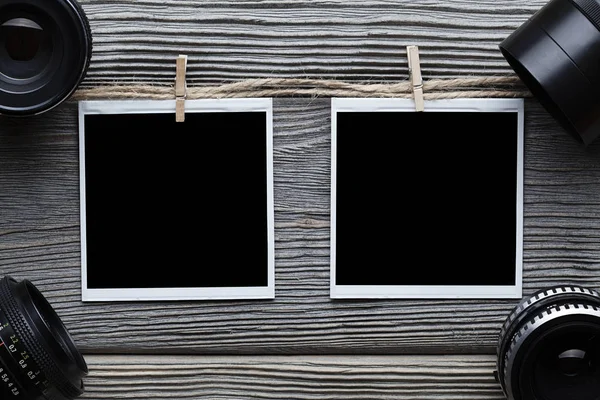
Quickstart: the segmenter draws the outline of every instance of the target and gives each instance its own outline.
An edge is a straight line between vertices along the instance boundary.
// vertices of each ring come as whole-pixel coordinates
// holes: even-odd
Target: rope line
[[[409,81],[394,83],[356,83],[333,80],[286,78],[262,78],[252,79],[212,86],[189,86],[187,92],[187,99],[220,98],[287,97],[390,97],[408,98],[412,97],[412,89]],[[423,87],[426,99],[481,98],[488,97],[531,97],[531,93],[517,77],[509,76],[426,80]],[[150,99],[163,100],[175,98],[174,85],[116,85],[80,89],[72,96],[77,100],[120,99]]]

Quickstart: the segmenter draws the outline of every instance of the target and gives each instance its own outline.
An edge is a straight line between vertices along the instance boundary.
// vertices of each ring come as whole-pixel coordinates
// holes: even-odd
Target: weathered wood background
[[[77,107],[72,101],[42,116],[18,120],[0,118],[0,274],[33,280],[54,306],[85,355],[90,367],[85,399],[211,398],[318,399],[332,398],[501,399],[502,394],[492,376],[495,347],[502,322],[516,302],[508,300],[371,300],[333,301],[329,298],[330,102],[327,98],[276,98],[274,104],[274,149],[276,248],[276,299],[267,301],[163,302],[147,303],[81,303],[80,298],[80,259]],[[405,45],[419,45],[424,79],[508,75],[513,74],[496,46],[546,2],[515,0],[347,0],[317,1],[83,0],[94,35],[94,53],[84,88],[119,83],[172,84],[176,55],[189,54],[188,78],[191,85],[211,84],[261,77],[331,78],[346,81],[390,82],[408,79]],[[555,284],[577,284],[600,288],[600,142],[585,148],[567,135],[533,98],[526,101],[524,214],[524,294]],[[404,267],[411,268],[427,262],[426,254]],[[154,274],[168,270],[168,265],[148,266]]]

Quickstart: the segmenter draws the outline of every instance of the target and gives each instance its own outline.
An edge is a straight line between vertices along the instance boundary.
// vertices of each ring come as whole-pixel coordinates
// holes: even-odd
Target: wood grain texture
[[[503,398],[499,384],[495,382],[492,373],[496,363],[492,356],[378,356],[279,356],[271,357],[249,356],[245,357],[197,356],[87,356],[90,374],[85,380],[86,390],[81,400],[118,399],[286,399],[310,400],[315,399],[426,399],[499,400]]]
[[[89,73],[84,86],[125,83],[173,84],[176,58],[180,53],[189,55],[188,81],[192,84],[210,84],[261,77],[301,77],[372,81],[399,81],[408,79],[406,45],[419,45],[424,78],[504,75],[513,73],[497,48],[499,43],[545,4],[545,0],[482,0],[349,0],[244,0],[168,0],[82,0],[83,7],[89,18],[93,36],[94,48]]]
[[[276,299],[265,301],[232,301],[121,303],[81,303],[77,110],[73,104],[67,104],[53,112],[25,120],[0,119],[0,273],[33,280],[56,308],[81,348],[88,353],[257,354],[320,354],[493,353],[501,325],[516,301],[506,300],[355,300],[333,301],[329,298],[330,180],[330,101],[326,99],[278,99],[274,100],[274,171]],[[526,102],[524,217],[524,293],[557,284],[579,284],[593,288],[600,288],[600,142],[585,148],[566,134],[533,99]],[[405,267],[426,265],[426,255]],[[153,273],[163,273],[169,266],[149,266]],[[486,269],[486,260],[481,260],[481,267]]]

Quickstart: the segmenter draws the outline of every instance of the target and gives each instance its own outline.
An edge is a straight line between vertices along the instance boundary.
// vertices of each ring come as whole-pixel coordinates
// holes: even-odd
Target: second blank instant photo
[[[187,100],[185,122],[175,122],[175,101],[150,101],[80,102],[80,140],[82,251],[82,296],[84,301],[117,300],[155,300],[269,298],[274,297],[274,259],[272,157],[272,104],[270,99]]]
[[[523,99],[473,99],[427,101],[425,112],[415,112],[413,100],[397,99],[332,99],[332,204],[331,297],[336,298],[384,297],[395,298],[414,297],[521,298],[522,252]]]

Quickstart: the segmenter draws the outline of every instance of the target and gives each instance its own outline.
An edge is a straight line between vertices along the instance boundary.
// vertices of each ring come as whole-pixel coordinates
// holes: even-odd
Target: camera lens
[[[85,76],[91,56],[92,40],[89,23],[80,5],[74,0],[0,0],[0,114],[13,115],[34,115],[50,110],[64,101],[75,91]]]
[[[499,47],[506,60],[532,93],[547,110],[573,137],[587,145],[600,136],[600,0],[552,0],[541,9],[501,43]]]
[[[35,400],[39,399],[66,400],[74,399],[83,393],[82,379],[88,372],[86,363],[67,330],[51,306],[35,286],[27,280],[17,281],[10,277],[4,277],[0,282],[0,399]]]
[[[574,286],[566,286],[541,290],[529,297],[524,298],[513,310],[506,320],[501,330],[497,353],[497,367],[496,376],[508,400],[598,400],[600,395],[600,294],[590,289]]]

